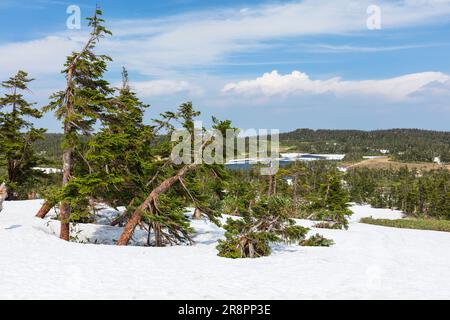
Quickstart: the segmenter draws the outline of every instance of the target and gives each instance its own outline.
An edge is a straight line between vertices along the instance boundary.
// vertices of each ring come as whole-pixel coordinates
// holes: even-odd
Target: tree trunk
[[[71,211],[70,207],[67,203],[63,203],[61,204],[60,215],[61,226],[60,231],[60,237],[62,240],[69,241],[70,239],[70,211]]]
[[[91,45],[98,37],[96,28],[83,48],[73,59],[67,71],[66,80],[67,85],[64,100],[66,104],[66,112],[64,122],[64,136],[66,137],[73,132],[72,120],[71,118],[74,113],[73,97],[74,99],[74,89],[72,81],[77,62],[90,47]],[[60,238],[67,241],[70,241],[70,219],[71,209],[69,204],[62,202],[60,208],[60,217],[61,223]],[[66,147],[63,151],[63,171],[62,188],[66,185],[71,177],[72,157],[72,147]]]
[[[60,238],[69,242],[70,238],[70,215],[71,209],[68,203],[61,203],[60,214],[61,227],[60,232]],[[64,187],[69,181],[71,173],[72,150],[70,148],[66,148],[63,153],[63,177],[62,186]],[[69,125],[65,125],[65,134],[68,134],[68,131],[70,131]]]
[[[193,219],[198,220],[200,220],[202,217],[202,212],[199,208],[195,208],[194,214],[193,215]]]
[[[60,238],[69,242],[70,238],[70,214],[71,208],[67,203],[63,202],[60,207],[60,219],[61,223],[60,234]],[[72,152],[71,148],[66,148],[63,152],[63,173],[62,186],[64,187],[69,181],[71,175],[72,157]],[[64,129],[64,133],[66,136],[71,133],[71,128],[70,124],[66,122]],[[68,115],[72,113],[72,109],[71,102],[67,104],[68,111]],[[69,79],[71,76],[71,71],[69,71]]]
[[[16,181],[17,176],[18,172],[16,164],[17,166],[17,160],[13,158],[9,158],[8,160],[7,158],[8,176],[8,181],[12,186]],[[12,104],[12,119],[13,123],[17,123],[18,119],[17,118],[17,106],[16,108],[17,100],[17,86],[14,86],[13,94],[14,100]],[[13,200],[17,200],[17,195],[14,189],[12,189],[9,194],[7,192],[6,194],[6,198],[4,199]]]
[[[150,246],[151,242],[151,229],[152,227],[150,223],[148,226],[147,241],[147,246]]]
[[[296,211],[298,208],[298,200],[297,189],[298,177],[299,176],[295,175],[293,181],[293,204]]]
[[[8,181],[12,186],[16,180],[17,172],[15,164],[16,163],[15,160],[11,159],[9,159],[8,162]],[[17,195],[13,187],[7,195],[6,199],[10,200],[17,200]]]
[[[272,196],[274,192],[274,186],[275,180],[274,182],[275,178],[274,175],[270,175],[269,178],[269,182],[267,194],[268,197]]]
[[[126,225],[123,232],[118,240],[117,245],[122,246],[127,245],[132,236],[135,229],[141,220],[141,213],[146,211],[149,209],[152,211],[159,196],[168,190],[182,177],[195,167],[197,164],[192,164],[186,165],[179,170],[177,174],[165,180],[157,187],[152,191],[146,199],[133,213],[130,219]],[[158,227],[155,227],[155,232],[158,232]]]
[[[155,245],[156,247],[160,247],[162,246],[161,231],[161,227],[159,223],[154,223],[155,235]]]
[[[36,215],[36,217],[43,219],[46,216],[53,206],[47,201],[45,201]]]
[[[1,212],[3,207],[2,207],[4,200],[8,197],[7,188],[4,182],[0,187],[0,210]]]

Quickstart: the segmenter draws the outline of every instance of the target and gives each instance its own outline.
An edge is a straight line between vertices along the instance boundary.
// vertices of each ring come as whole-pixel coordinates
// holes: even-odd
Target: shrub
[[[313,225],[314,228],[318,228],[333,229],[341,229],[345,227],[342,223],[336,222],[330,222],[326,221],[324,222],[320,222]]]
[[[305,240],[300,241],[300,245],[303,246],[317,246],[328,247],[332,245],[334,245],[334,241],[330,239],[328,239],[317,233],[316,234]]]
[[[370,217],[368,218],[362,218],[359,222],[363,223],[384,226],[389,227],[402,228],[413,229],[426,230],[441,231],[450,232],[450,220],[425,219],[398,219],[394,220],[384,219],[374,219]]]
[[[224,227],[226,231],[224,240],[220,240],[217,247],[219,256],[230,258],[255,258],[270,255],[271,251],[270,246],[271,243],[291,243],[300,241],[304,239],[308,229],[297,225],[293,219],[289,218],[291,207],[290,199],[276,196],[266,198],[262,198],[253,207],[240,213],[242,218],[236,219],[228,218],[226,225]]]

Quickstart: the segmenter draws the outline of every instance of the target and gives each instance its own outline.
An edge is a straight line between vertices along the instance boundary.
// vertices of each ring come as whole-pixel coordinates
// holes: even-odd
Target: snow
[[[364,217],[371,217],[375,219],[388,219],[392,220],[396,219],[400,219],[404,216],[402,212],[397,210],[382,209],[378,209],[370,207],[370,205],[357,205],[353,204],[352,209],[353,213],[350,217],[350,221],[359,222],[360,219]]]
[[[294,160],[298,159],[303,160],[308,160],[308,158],[311,160],[317,160],[317,158],[323,158],[323,159],[332,161],[333,160],[343,160],[345,156],[345,154],[320,154],[300,153],[280,153],[280,159],[287,159]]]
[[[311,154],[312,156],[323,157],[327,160],[335,160],[339,161],[344,159],[345,158],[345,154]]]
[[[62,169],[56,168],[37,167],[32,168],[32,169],[40,171],[46,174],[61,173],[62,173]]]
[[[397,218],[401,216],[400,212],[354,205],[351,209],[355,212],[348,231],[338,230],[314,229],[310,233],[319,233],[334,240],[336,244],[330,248],[275,245],[273,255],[264,258],[232,260],[218,257],[215,247],[217,239],[223,235],[223,230],[205,221],[192,221],[196,232],[196,245],[160,248],[131,246],[125,247],[63,242],[53,235],[58,232],[58,225],[50,220],[41,220],[33,217],[42,202],[36,200],[32,201],[4,202],[4,209],[0,214],[0,298],[5,299],[121,299],[342,299],[450,299],[450,233],[442,232],[390,228],[357,223],[362,216]],[[99,239],[120,233],[120,228],[114,228],[104,225],[84,225],[79,227],[84,238],[97,234]],[[300,220],[300,224],[311,225],[311,221]]]

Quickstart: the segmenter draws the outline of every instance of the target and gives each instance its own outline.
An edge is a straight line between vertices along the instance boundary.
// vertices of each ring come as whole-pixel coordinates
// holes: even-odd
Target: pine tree
[[[47,130],[34,128],[33,123],[29,119],[37,119],[42,117],[41,111],[34,107],[35,103],[30,103],[25,100],[23,93],[29,91],[28,84],[34,80],[29,78],[27,73],[21,70],[17,74],[2,82],[1,86],[9,92],[0,98],[0,140],[0,161],[6,164],[7,170],[7,186],[10,200],[21,198],[26,198],[27,193],[31,190],[27,186],[32,184],[40,173],[32,169],[41,161],[36,155],[33,149],[33,143],[38,140],[43,139],[43,133]]]
[[[130,88],[127,72],[124,68],[122,88],[117,89],[117,95],[109,100],[100,116],[101,127],[89,141],[85,155],[85,160],[89,165],[91,169],[83,178],[86,184],[90,180],[99,182],[92,190],[91,197],[97,201],[106,203],[114,207],[127,205],[137,199],[143,199],[148,189],[149,176],[153,174],[157,154],[154,148],[154,127],[144,124],[144,113],[148,106],[141,102]]]
[[[347,217],[353,213],[349,208],[349,203],[348,192],[343,187],[341,181],[341,176],[336,172],[330,172],[327,177],[327,181],[321,185],[318,195],[314,198],[309,208],[309,210],[316,214],[317,219],[328,221],[329,223],[316,225],[319,226],[325,227],[329,226],[333,228],[348,228],[348,222]]]
[[[237,171],[233,172],[230,175],[223,202],[223,207],[224,213],[231,215],[239,215],[242,211],[251,209],[255,202],[255,200],[258,196],[258,180],[253,177],[251,170],[247,171]]]
[[[236,219],[228,218],[224,227],[226,231],[224,240],[220,240],[217,247],[219,256],[230,258],[254,258],[271,255],[270,243],[292,243],[304,240],[306,234],[309,229],[296,225],[294,220],[289,217],[291,209],[291,202],[289,198],[285,198],[278,196],[261,198],[250,210],[243,210],[240,214],[241,218]]]
[[[61,229],[60,238],[68,241],[70,236],[70,217],[73,210],[83,211],[84,204],[79,208],[72,208],[69,202],[78,201],[79,197],[72,193],[84,189],[76,181],[68,187],[69,181],[74,178],[75,156],[83,158],[83,143],[82,136],[87,137],[91,135],[94,125],[108,103],[108,97],[113,91],[109,86],[108,82],[103,79],[103,75],[106,71],[107,63],[112,59],[105,55],[97,55],[94,50],[100,39],[107,35],[112,35],[103,25],[104,21],[101,17],[102,12],[98,7],[93,17],[87,19],[91,32],[88,40],[80,52],[75,52],[68,57],[63,72],[66,77],[67,85],[65,90],[55,93],[51,98],[51,102],[44,110],[55,110],[56,117],[62,121],[64,130],[63,153],[63,172],[62,189],[59,197],[61,201],[60,209]]]

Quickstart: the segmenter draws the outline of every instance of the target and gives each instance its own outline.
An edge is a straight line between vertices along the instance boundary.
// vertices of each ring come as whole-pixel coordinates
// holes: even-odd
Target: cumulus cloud
[[[268,97],[275,96],[283,96],[297,94],[327,94],[331,93],[337,96],[360,95],[380,96],[393,100],[405,100],[415,93],[422,92],[428,88],[435,88],[438,83],[441,91],[445,88],[450,91],[448,84],[450,81],[450,76],[440,72],[425,72],[405,75],[388,79],[376,80],[346,81],[338,77],[322,80],[313,80],[305,73],[298,71],[294,71],[290,74],[282,75],[275,70],[253,80],[247,80],[226,84],[222,90],[222,94],[250,96],[264,96]]]
[[[449,80],[440,82],[433,82],[426,85],[416,93],[415,92],[414,96],[430,96],[430,95],[436,98],[445,97],[447,102],[449,97],[450,97],[450,78]],[[447,104],[448,107],[448,102]]]

